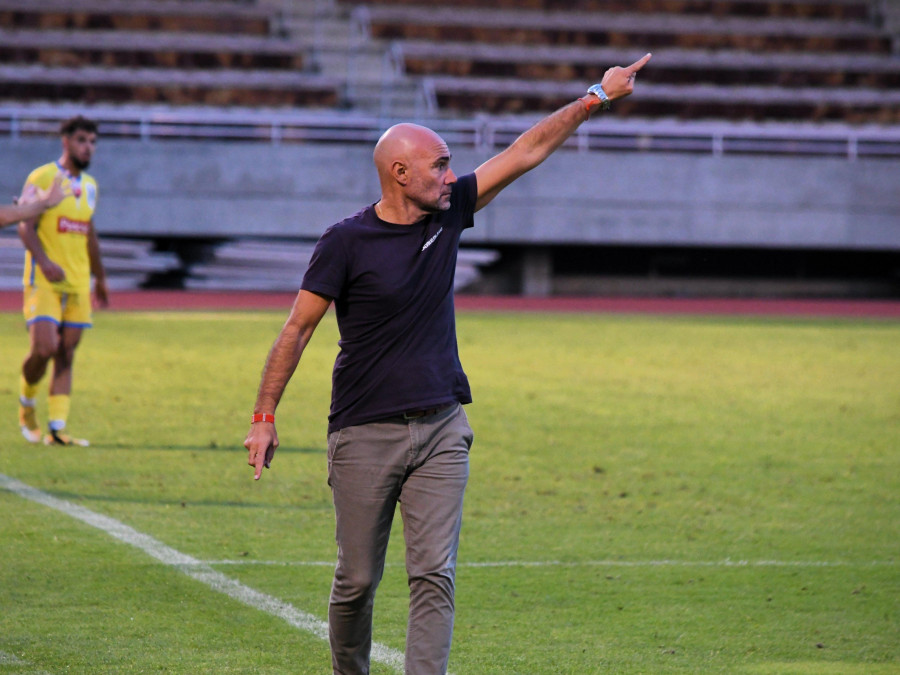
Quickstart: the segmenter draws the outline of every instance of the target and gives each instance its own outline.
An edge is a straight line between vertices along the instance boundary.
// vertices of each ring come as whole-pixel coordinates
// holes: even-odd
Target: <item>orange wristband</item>
[[[584,106],[589,119],[595,109],[602,106],[603,101],[599,97],[595,96],[586,96],[578,99]]]
[[[273,414],[265,413],[256,413],[251,415],[251,424],[261,422],[275,423],[275,417]]]

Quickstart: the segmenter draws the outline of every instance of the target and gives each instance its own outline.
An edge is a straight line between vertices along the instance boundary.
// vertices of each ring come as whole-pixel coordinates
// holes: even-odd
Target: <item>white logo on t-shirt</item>
[[[439,236],[442,232],[443,228],[441,227],[423,246],[421,250],[422,251],[426,250]]]

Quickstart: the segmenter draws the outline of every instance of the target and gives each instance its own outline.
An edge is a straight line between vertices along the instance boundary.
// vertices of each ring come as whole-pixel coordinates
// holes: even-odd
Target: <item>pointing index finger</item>
[[[255,468],[254,475],[254,480],[259,480],[261,476],[264,467],[268,468],[267,467],[266,457],[267,451],[259,451],[255,457],[253,464]]]
[[[646,55],[634,63],[624,69],[630,73],[635,73],[642,69],[644,66],[650,59],[652,55],[651,53],[647,53]]]

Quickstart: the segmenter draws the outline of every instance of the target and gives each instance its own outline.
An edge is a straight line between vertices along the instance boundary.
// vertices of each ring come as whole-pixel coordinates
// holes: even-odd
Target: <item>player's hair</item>
[[[60,126],[60,136],[71,136],[77,131],[81,130],[91,133],[97,133],[98,129],[97,123],[81,115],[78,115],[62,122]]]

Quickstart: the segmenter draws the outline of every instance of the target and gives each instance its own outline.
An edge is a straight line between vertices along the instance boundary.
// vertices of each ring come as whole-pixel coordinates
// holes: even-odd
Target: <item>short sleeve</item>
[[[348,264],[346,251],[336,226],[332,226],[325,231],[317,243],[306,272],[301,283],[301,289],[329,297],[334,299],[340,297],[346,284]]]
[[[477,179],[474,172],[460,177],[457,181],[456,189],[459,196],[460,213],[463,230],[474,226],[474,216],[477,199]]]
[[[46,189],[50,186],[56,173],[54,170],[48,170],[48,166],[52,169],[52,165],[46,165],[38,168],[32,171],[28,176],[25,182],[25,188],[32,186],[31,191],[35,188]]]

